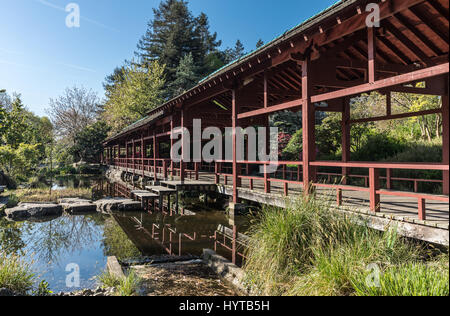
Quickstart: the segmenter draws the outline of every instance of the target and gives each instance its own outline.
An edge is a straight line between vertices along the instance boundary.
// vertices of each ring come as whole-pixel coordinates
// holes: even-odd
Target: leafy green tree
[[[278,127],[279,131],[285,133],[293,135],[297,131],[302,127],[302,116],[300,111],[296,113],[288,111],[282,111],[284,112],[279,112],[275,114],[271,117],[271,126]]]
[[[102,144],[107,137],[109,132],[110,128],[106,122],[102,121],[98,121],[92,125],[87,127],[76,135],[75,140],[75,145],[71,148],[70,152],[73,156],[75,161],[79,161],[79,160],[90,163],[95,163],[99,162],[101,153],[103,152],[103,148]]]
[[[20,97],[17,97],[12,103],[11,111],[7,112],[5,122],[6,128],[3,134],[3,139],[4,143],[9,144],[13,149],[17,149],[20,143],[23,143],[25,139],[25,132],[28,128],[26,120],[26,113]]]
[[[112,132],[119,132],[125,127],[138,120],[143,118],[150,110],[160,106],[163,102],[165,80],[164,75],[165,67],[160,65],[157,60],[147,64],[141,65],[133,63],[123,70],[124,81],[116,85],[104,107],[103,119],[112,127]]]

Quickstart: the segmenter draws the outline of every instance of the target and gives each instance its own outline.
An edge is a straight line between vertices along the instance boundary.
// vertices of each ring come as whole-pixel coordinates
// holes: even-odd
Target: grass
[[[26,189],[19,189],[5,193],[11,196],[15,196],[17,201],[22,202],[56,202],[62,198],[79,198],[92,199],[92,190],[88,188],[74,188],[59,190],[52,190],[40,188],[28,188]]]
[[[336,296],[365,295],[396,295],[441,294],[448,295],[448,285],[432,279],[448,280],[448,255],[442,256],[447,260],[425,260],[430,253],[423,245],[401,238],[394,229],[384,233],[373,230],[351,217],[335,212],[328,201],[312,199],[303,199],[290,205],[285,209],[265,207],[249,233],[250,242],[247,254],[248,258],[244,267],[247,276],[245,281],[258,293],[264,295],[313,295]],[[379,280],[376,285],[366,282],[374,272]],[[378,273],[369,267],[380,269]]]
[[[31,291],[35,280],[35,275],[32,271],[31,264],[24,262],[19,256],[13,255],[7,255],[1,252],[0,253],[0,288],[6,288],[16,293],[21,295],[25,295]]]
[[[103,287],[108,288],[114,288],[116,296],[132,296],[136,295],[136,293],[141,282],[141,278],[138,276],[134,270],[130,270],[128,274],[127,274],[125,278],[119,278],[111,274],[107,271],[103,272],[99,277],[98,275],[98,280]]]

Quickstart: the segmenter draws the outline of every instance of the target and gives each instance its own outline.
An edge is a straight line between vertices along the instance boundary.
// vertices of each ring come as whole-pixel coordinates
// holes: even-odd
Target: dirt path
[[[143,280],[142,289],[143,295],[150,296],[235,296],[239,294],[230,286],[221,281],[213,271],[200,260],[192,260],[184,262],[158,264],[146,266],[134,266],[132,267]]]

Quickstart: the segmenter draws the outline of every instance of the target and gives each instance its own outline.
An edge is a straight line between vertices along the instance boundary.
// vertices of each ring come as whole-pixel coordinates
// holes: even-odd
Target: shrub
[[[12,194],[9,194],[7,204],[7,208],[12,208],[18,205],[19,201],[19,199],[14,193],[10,193]]]
[[[449,296],[449,274],[448,267],[442,267],[424,264],[425,263],[411,263],[387,268],[380,276],[379,282],[379,286],[368,286],[365,280],[365,275],[362,275],[353,282],[357,295],[364,296]]]
[[[366,278],[368,265],[375,264],[382,270],[392,274],[399,280],[407,273],[405,266],[423,265],[427,253],[423,245],[400,237],[394,228],[384,233],[371,229],[359,218],[337,212],[327,200],[308,199],[304,198],[290,205],[285,209],[265,207],[259,215],[249,233],[250,239],[245,266],[247,284],[260,294],[267,295],[338,295],[374,294],[361,285]],[[430,283],[431,275],[424,274],[418,269],[417,278],[435,287],[432,293],[442,293],[449,290],[440,282]],[[448,270],[437,269],[434,277],[440,275],[448,280]],[[420,293],[420,289],[411,288],[410,296]],[[402,295],[410,289],[408,282],[404,292],[397,292]],[[384,292],[389,293],[389,286],[385,286]],[[415,276],[415,270],[410,270],[410,274]]]
[[[0,288],[6,288],[12,291],[21,295],[25,295],[32,289],[35,278],[35,276],[31,268],[31,264],[27,263],[18,256],[16,255],[7,255],[0,251]]]
[[[138,276],[134,270],[130,270],[125,278],[119,278],[113,275],[107,271],[103,272],[100,276],[97,277],[102,286],[108,288],[115,288],[117,296],[131,296],[135,295],[141,282],[141,278]]]

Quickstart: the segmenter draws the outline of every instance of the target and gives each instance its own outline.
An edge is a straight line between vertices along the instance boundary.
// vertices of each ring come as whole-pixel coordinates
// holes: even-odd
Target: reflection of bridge
[[[196,231],[186,231],[184,227],[176,223],[174,215],[165,217],[171,223],[164,223],[146,214],[136,215],[112,214],[115,221],[144,256],[165,255],[184,257],[189,256],[198,256],[202,254],[203,249],[209,248],[210,249],[214,248],[217,252],[227,257],[234,262],[238,264],[242,264],[243,255],[244,239],[243,235],[237,232],[237,227],[229,228],[220,224],[211,224],[211,227],[204,227]]]
[[[178,181],[175,187],[189,184],[194,180],[219,185],[219,191],[232,197],[235,204],[242,200],[281,205],[286,196],[293,197],[311,193],[326,194],[331,190],[335,196],[337,205],[353,207],[355,211],[366,215],[375,228],[385,227],[393,216],[405,234],[431,241],[448,244],[449,170],[448,35],[448,0],[392,0],[379,3],[381,28],[368,27],[365,23],[368,13],[363,10],[365,0],[342,1],[261,48],[209,76],[192,89],[148,113],[147,117],[135,123],[105,142],[104,162],[127,172],[161,182],[163,186],[169,187],[168,180]],[[270,161],[251,161],[248,154],[242,161],[238,159],[237,132],[232,135],[232,157],[209,164],[181,162],[177,163],[169,159],[174,142],[170,137],[176,127],[187,128],[193,135],[193,119],[201,119],[203,126],[216,126],[225,136],[225,127],[233,128],[256,126],[269,127],[269,116],[285,110],[302,112],[302,150],[299,161],[278,161],[278,174],[258,173],[259,167],[267,172]],[[422,117],[429,115],[442,115],[443,158],[441,163],[352,162],[350,150],[352,126],[364,123]],[[320,161],[317,156],[315,133],[316,112],[338,112],[342,117],[340,129],[342,150],[342,161]],[[393,93],[409,93],[441,96],[442,107],[417,112],[395,113],[392,103]],[[375,91],[385,96],[386,103],[381,116],[367,118],[352,117],[351,98]],[[430,180],[398,176],[403,170],[432,171],[442,174],[442,178]],[[425,193],[424,185],[431,187],[436,194]],[[424,88],[418,88],[419,81],[425,83]],[[190,151],[182,147],[183,154]]]

